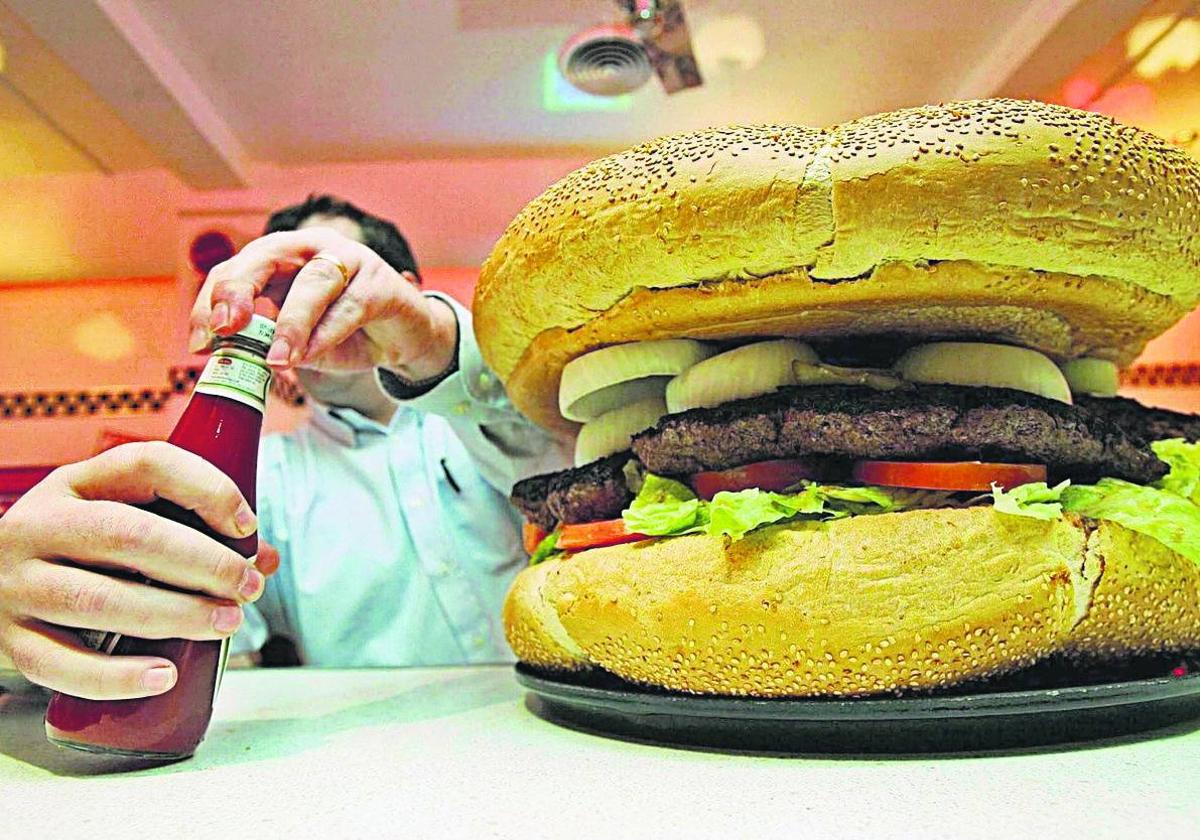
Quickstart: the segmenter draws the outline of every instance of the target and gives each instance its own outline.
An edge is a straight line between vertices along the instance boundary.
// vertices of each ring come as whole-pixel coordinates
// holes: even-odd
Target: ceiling
[[[690,24],[697,38],[711,19],[735,13],[759,24],[767,41],[765,55],[754,69],[710,69],[707,87],[669,97],[650,84],[635,94],[627,111],[547,113],[543,106],[542,73],[546,55],[584,25],[617,19],[616,4],[602,1],[575,3],[574,22],[565,25],[463,28],[453,1],[359,4],[355,14],[328,18],[328,0],[294,0],[272,4],[231,3],[214,16],[210,0],[161,0],[145,7],[145,18],[169,43],[182,43],[187,32],[193,47],[184,64],[207,91],[253,157],[285,163],[368,157],[443,148],[626,146],[657,134],[725,123],[787,121],[826,123],[861,113],[954,96],[971,67],[1013,23],[1026,3],[1021,0],[979,0],[967,20],[952,11],[962,0],[916,0],[912,2],[772,2],[768,0],[710,0],[695,7]],[[474,2],[471,7],[504,7],[509,20],[537,19],[516,14],[516,9],[543,10],[552,2]],[[322,22],[314,26],[296,26],[296,19]]]
[[[0,77],[0,176],[91,169],[107,172],[166,165],[195,188],[238,186],[253,163],[298,164],[440,156],[537,155],[615,150],[663,133],[734,123],[783,122],[826,124],[861,114],[930,101],[992,95],[1019,79],[1033,93],[1059,81],[1076,61],[1110,40],[1145,3],[1129,0],[706,0],[685,2],[705,87],[668,97],[655,82],[600,111],[570,95],[548,65],[556,48],[585,25],[615,20],[618,6],[609,0],[422,0],[347,4],[330,0],[154,0],[0,0],[0,38],[8,55]],[[761,58],[754,59],[754,40],[761,39]]]

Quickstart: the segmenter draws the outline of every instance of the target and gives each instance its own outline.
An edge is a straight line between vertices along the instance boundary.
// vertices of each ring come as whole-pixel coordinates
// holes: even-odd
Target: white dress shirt
[[[402,401],[386,427],[350,409],[313,405],[311,422],[291,434],[266,436],[261,444],[257,493],[260,535],[280,550],[282,564],[234,639],[234,653],[258,649],[270,634],[291,638],[306,664],[338,667],[427,665],[511,660],[500,622],[501,604],[511,580],[526,561],[520,538],[521,518],[506,499],[512,484],[519,478],[568,466],[567,443],[532,425],[512,408],[499,381],[484,365],[473,336],[470,312],[445,296],[433,294],[451,305],[459,320],[458,371],[415,400]],[[385,391],[396,388],[385,372],[379,376]]]

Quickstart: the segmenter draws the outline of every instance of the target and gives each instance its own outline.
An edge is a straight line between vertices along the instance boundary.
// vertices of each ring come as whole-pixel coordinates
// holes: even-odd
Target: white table
[[[28,692],[0,697],[0,838],[241,838],[452,837],[554,838],[785,837],[1110,838],[1200,838],[1200,730],[1059,751],[1028,751],[996,756],[888,759],[762,757],[670,749],[611,740],[553,726],[529,712],[507,666],[359,671],[286,670],[229,672],[210,733],[195,759],[159,768],[120,771],[120,762],[61,750],[45,743],[40,722],[46,697]]]

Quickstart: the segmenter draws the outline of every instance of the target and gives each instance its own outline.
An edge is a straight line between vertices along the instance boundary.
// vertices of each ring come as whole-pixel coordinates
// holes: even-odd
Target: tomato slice
[[[960,491],[987,491],[993,483],[1005,489],[1029,483],[1047,481],[1047,470],[1044,465],[972,462],[911,462],[889,461],[858,461],[853,466],[852,477],[862,483],[906,488]]]
[[[548,532],[539,526],[531,522],[523,522],[522,533],[523,546],[527,554],[532,555],[535,551],[540,543],[548,536]]]
[[[804,479],[817,480],[823,478],[826,471],[814,462],[796,459],[783,459],[756,462],[724,471],[708,471],[694,474],[691,479],[692,488],[702,498],[710,500],[719,492],[726,491],[733,492],[753,488],[777,492],[795,484]]]
[[[560,526],[556,548],[568,551],[575,551],[604,546],[633,542],[651,538],[646,535],[630,532],[622,519],[615,519],[577,524],[564,524]]]

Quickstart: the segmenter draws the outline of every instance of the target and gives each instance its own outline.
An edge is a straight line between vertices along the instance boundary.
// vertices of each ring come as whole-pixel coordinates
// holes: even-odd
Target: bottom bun
[[[1106,658],[1200,646],[1200,568],[1153,540],[1111,523],[1071,518],[1047,521],[998,514],[990,506],[964,509],[923,510],[763,528],[737,542],[697,534],[590,550],[531,567],[518,575],[505,604],[504,620],[509,643],[522,662],[553,669],[601,668],[627,680],[692,693],[765,696],[856,696],[937,688],[1025,667],[1052,654]]]

